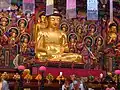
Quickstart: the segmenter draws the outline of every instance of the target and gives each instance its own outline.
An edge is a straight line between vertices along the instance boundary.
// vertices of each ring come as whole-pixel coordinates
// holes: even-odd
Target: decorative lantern
[[[46,67],[45,66],[41,66],[39,69],[40,72],[45,72],[46,71]]]
[[[23,70],[21,71],[25,70],[25,66],[21,65],[19,67],[18,65],[18,70]]]
[[[120,75],[120,70],[115,70],[115,74]]]

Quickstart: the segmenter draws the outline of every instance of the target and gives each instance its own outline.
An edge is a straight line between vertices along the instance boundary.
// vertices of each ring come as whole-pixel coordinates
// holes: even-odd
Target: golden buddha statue
[[[109,29],[107,33],[107,44],[112,44],[113,43],[114,44],[116,42],[117,38],[117,25],[114,23],[113,23],[109,25]]]
[[[39,32],[39,36],[37,37],[37,41],[38,39],[40,43],[39,44],[39,48],[35,47],[36,49],[36,57],[40,59],[41,60],[45,60],[43,59],[47,60],[46,59],[50,61],[58,61],[71,62],[75,62],[83,64],[83,60],[81,59],[83,59],[81,55],[74,53],[68,53],[69,51],[67,40],[67,36],[66,35],[63,31],[59,30],[60,23],[61,17],[61,16],[58,11],[55,11],[54,14],[51,15],[47,17],[48,19],[48,28],[45,29]],[[36,43],[36,47],[38,44],[39,43]]]

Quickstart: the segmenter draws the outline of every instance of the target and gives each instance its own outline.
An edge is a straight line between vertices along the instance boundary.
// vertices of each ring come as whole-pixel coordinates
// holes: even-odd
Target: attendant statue
[[[117,25],[115,23],[111,23],[109,26],[109,28],[107,32],[107,44],[112,44],[116,43],[117,37]]]
[[[26,19],[25,18],[21,18],[19,19],[17,25],[18,23],[18,27],[20,31],[20,34],[24,34],[22,33],[28,32],[26,30],[28,23]]]
[[[78,37],[75,33],[71,33],[68,35],[69,47],[69,51],[73,53],[77,52],[77,46],[76,48],[77,44],[76,46],[78,38]]]
[[[42,59],[40,60],[44,60],[48,59],[50,61],[59,61],[74,62],[72,61],[76,62],[81,63],[83,64],[82,55],[81,55],[74,53],[68,53],[69,51],[67,40],[67,36],[66,35],[63,31],[59,30],[60,23],[61,17],[61,16],[58,11],[54,11],[54,13],[53,14],[48,16],[48,28],[39,32],[40,34],[39,33],[39,38],[36,39],[39,39],[40,45],[40,46],[41,47],[37,48],[36,53],[36,57]],[[37,42],[36,44],[38,44]]]
[[[75,53],[76,49],[76,43],[74,38],[71,38],[69,44],[69,51]]]
[[[88,35],[92,37],[95,37],[96,31],[97,33],[97,28],[95,24],[90,24],[88,28]]]
[[[8,41],[9,39],[8,43],[13,46],[15,46],[17,39],[18,34],[19,36],[19,32],[17,28],[15,27],[11,27],[8,32],[9,32],[9,37]]]
[[[69,30],[69,24],[68,26],[67,22],[63,21],[65,22],[62,22],[60,26],[61,30],[67,34]]]
[[[104,44],[104,40],[102,36],[98,36],[97,38],[96,36],[95,42],[94,51],[94,55],[95,55],[97,59],[97,63],[98,63],[101,69],[103,69],[104,65],[103,67],[104,62],[103,59],[103,54]]]
[[[78,36],[79,41],[81,38],[82,40],[84,35],[83,31],[83,27],[80,25],[79,24],[76,28],[76,33]]]
[[[44,31],[45,27],[46,29],[48,25],[47,18],[48,17],[46,17],[44,12],[40,12],[38,17],[37,20],[38,18],[37,23],[35,27],[35,29],[36,33],[43,29]]]
[[[48,25],[47,17],[46,17],[44,12],[40,12],[37,22],[37,24],[35,26],[35,33],[34,34],[35,38],[35,42],[38,44],[35,45],[36,49],[35,50],[40,47],[40,43],[41,43],[40,41],[40,37],[41,31],[46,29]]]
[[[93,61],[96,59],[92,51],[93,47],[92,49],[93,43],[93,38],[89,36],[85,36],[87,37],[84,37],[83,42],[84,43],[80,45],[81,49],[81,53],[84,57],[85,62],[84,60],[85,64],[86,62],[85,68],[89,68],[90,70],[92,63],[93,65]]]
[[[6,32],[7,27],[9,24],[9,19],[6,17],[1,17],[0,20],[0,26],[3,31],[3,33]]]
[[[97,38],[96,36],[95,43],[95,47],[96,53],[99,52],[101,52],[102,48],[103,50],[104,41],[102,36],[98,36]]]
[[[30,39],[30,35],[26,33],[24,34],[22,34],[20,38],[21,42],[20,49],[21,52],[23,53],[27,52],[28,48],[28,46]]]

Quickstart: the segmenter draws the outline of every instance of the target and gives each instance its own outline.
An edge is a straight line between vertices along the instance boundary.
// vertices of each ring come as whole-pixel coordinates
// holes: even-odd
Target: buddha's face
[[[80,28],[78,28],[78,33],[81,34],[82,33],[82,29]]]
[[[22,21],[20,24],[21,29],[22,28],[26,27],[25,26],[25,25]]]
[[[45,23],[46,21],[46,16],[42,15],[41,18],[41,22]]]
[[[58,29],[60,25],[60,19],[62,19],[58,16],[50,16],[49,19],[49,27],[54,28],[54,29],[57,28]]]
[[[65,25],[63,25],[62,28],[63,31],[66,31],[67,30],[67,26]]]
[[[9,21],[5,18],[2,18],[2,22],[1,20],[2,24],[2,26],[7,26],[8,22]]]
[[[94,33],[95,32],[95,28],[91,28],[91,33]]]
[[[111,28],[111,32],[117,32],[117,30],[116,26],[112,26]]]
[[[71,43],[74,43],[75,39],[74,41],[74,38],[71,38]]]
[[[48,25],[47,17],[43,15],[42,14],[40,21],[41,24],[41,28],[46,28]]]
[[[12,34],[12,37],[16,37],[16,33],[14,31]]]
[[[99,37],[97,40],[97,45],[102,45],[102,39]]]
[[[87,39],[85,42],[87,47],[91,46],[91,42],[92,43],[90,39]]]
[[[3,26],[6,26],[7,23],[4,21],[2,23]]]
[[[66,28],[64,27],[61,28],[63,29],[61,30],[66,31]]]
[[[28,43],[28,39],[26,37],[24,40],[24,43]]]

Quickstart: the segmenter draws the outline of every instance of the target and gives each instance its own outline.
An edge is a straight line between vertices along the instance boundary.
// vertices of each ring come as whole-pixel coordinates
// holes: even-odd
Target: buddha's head
[[[61,16],[58,11],[54,11],[54,13],[53,14],[48,16],[48,18],[49,28],[58,29],[60,25]]]
[[[21,20],[20,25],[20,27],[25,27],[25,24],[24,20]]]
[[[16,37],[16,33],[14,31],[12,34],[12,37]]]
[[[87,36],[88,37],[85,37],[84,41],[86,46],[89,47],[93,46],[92,45],[92,41],[93,42],[91,37]]]
[[[6,17],[2,17],[0,21],[1,21],[2,26],[7,26],[9,23],[9,19]]]
[[[48,25],[47,17],[46,17],[44,12],[40,12],[40,14],[38,18],[38,23],[42,24],[41,25],[41,28],[46,28]]]
[[[73,37],[70,39],[71,43],[74,43],[75,41],[75,39]]]
[[[80,26],[79,25],[76,29],[78,34],[81,34],[82,32],[82,27]]]
[[[116,33],[117,31],[117,25],[114,23],[113,23],[109,25],[109,32],[111,32]]]
[[[69,27],[65,24],[62,24],[61,27],[62,31],[67,32],[68,28]]]
[[[24,38],[24,43],[28,43],[28,38]]]
[[[18,32],[19,33],[17,28],[13,27],[9,29],[10,37],[16,38],[18,36]]]
[[[96,31],[96,26],[93,24],[92,23],[89,27],[90,31],[90,33],[95,33]]]
[[[26,28],[28,23],[27,24],[27,20],[24,18],[22,18],[18,20],[18,27],[22,28]]]
[[[101,37],[97,37],[95,41],[96,45],[97,45],[101,46],[103,43],[103,38]]]
[[[21,38],[20,36],[21,43],[29,43],[30,39],[30,35],[27,33],[23,34],[22,34]]]

